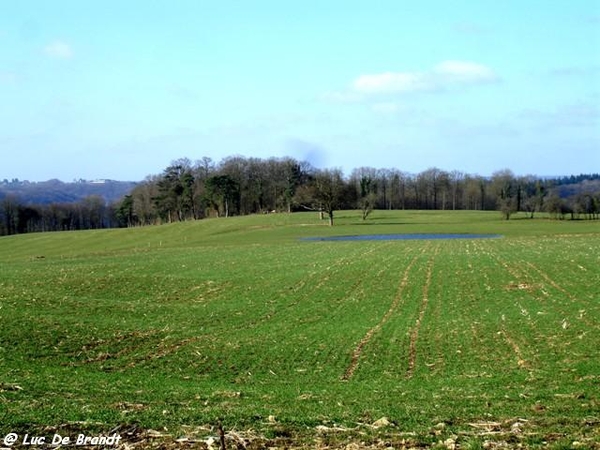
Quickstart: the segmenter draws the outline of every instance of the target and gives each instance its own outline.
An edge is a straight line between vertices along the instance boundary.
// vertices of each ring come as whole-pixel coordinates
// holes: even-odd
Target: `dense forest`
[[[173,161],[161,174],[147,177],[119,200],[110,202],[98,195],[91,195],[76,201],[36,204],[13,194],[5,195],[0,201],[0,235],[42,231],[89,229],[138,226],[214,217],[307,210],[318,211],[334,225],[334,211],[342,209],[358,209],[365,220],[374,209],[498,210],[506,221],[516,212],[524,212],[532,219],[537,212],[545,212],[555,219],[598,219],[600,215],[600,174],[550,178],[542,178],[531,175],[518,176],[508,169],[498,171],[489,177],[431,168],[415,175],[395,169],[356,168],[346,177],[340,169],[318,169],[305,162],[286,157],[263,159],[232,156],[217,163],[206,157],[193,163],[186,158]]]

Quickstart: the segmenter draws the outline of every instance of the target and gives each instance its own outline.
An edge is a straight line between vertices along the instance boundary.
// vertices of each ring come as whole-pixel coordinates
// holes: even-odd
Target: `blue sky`
[[[70,1],[0,1],[0,179],[96,179],[139,180],[162,171],[172,160],[186,156],[193,161],[207,156],[217,161],[228,155],[292,157],[311,161],[316,167],[340,167],[347,173],[358,167],[396,168],[413,174],[431,167],[486,175],[508,167],[518,174],[557,175],[600,171],[600,0],[564,0],[326,1],[202,1]]]

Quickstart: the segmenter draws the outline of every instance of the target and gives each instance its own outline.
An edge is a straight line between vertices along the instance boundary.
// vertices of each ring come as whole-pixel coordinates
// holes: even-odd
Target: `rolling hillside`
[[[0,434],[119,433],[129,448],[162,445],[172,448],[217,448],[222,436],[228,448],[345,448],[350,443],[358,448],[597,448],[600,437],[599,346],[600,229],[590,221],[502,220],[496,212],[375,211],[367,222],[360,219],[359,212],[340,212],[332,229],[311,213],[277,214],[197,221],[142,228],[30,234],[0,237]],[[330,242],[300,240],[304,237],[389,233],[494,233],[503,237],[492,239]]]

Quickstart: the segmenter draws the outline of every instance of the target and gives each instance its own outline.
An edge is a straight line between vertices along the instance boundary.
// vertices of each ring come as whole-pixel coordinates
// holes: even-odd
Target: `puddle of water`
[[[462,234],[458,233],[454,234],[426,233],[413,233],[411,234],[385,234],[363,235],[332,236],[322,237],[312,237],[302,238],[302,240],[309,241],[374,241],[397,240],[428,240],[451,239],[476,239],[499,238],[503,236],[496,234]]]

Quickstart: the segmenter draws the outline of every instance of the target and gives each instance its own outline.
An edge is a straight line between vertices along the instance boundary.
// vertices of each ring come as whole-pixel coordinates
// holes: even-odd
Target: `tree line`
[[[23,203],[17,196],[9,194],[0,201],[0,236],[33,232],[78,230],[89,229],[112,228],[122,226],[122,222],[117,217],[116,204],[107,205],[105,199],[99,196],[93,195],[76,202],[41,204],[31,204]]]
[[[518,212],[526,212],[532,219],[537,212],[546,212],[556,219],[571,218],[599,219],[600,215],[600,175],[543,179],[532,175],[518,176],[506,169],[496,172],[490,177],[432,168],[413,174],[396,169],[356,168],[346,177],[340,169],[317,169],[307,162],[288,157],[264,159],[231,155],[217,163],[206,157],[194,162],[186,158],[175,160],[159,175],[149,176],[119,201],[108,204],[99,196],[90,196],[78,202],[66,204],[34,205],[20,204],[18,198],[5,197],[0,204],[0,234],[12,234],[36,231],[66,230],[138,226],[237,215],[308,210],[320,212],[333,226],[335,210],[358,209],[365,220],[374,209],[459,210],[498,210],[505,220]],[[559,185],[586,181],[585,189],[576,191],[567,198],[559,195]]]

